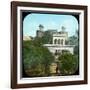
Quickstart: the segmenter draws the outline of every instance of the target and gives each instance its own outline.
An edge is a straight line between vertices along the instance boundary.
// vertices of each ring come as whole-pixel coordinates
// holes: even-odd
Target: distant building
[[[45,32],[48,32],[52,35],[56,33],[57,33],[57,29],[49,29]]]
[[[39,26],[39,30],[37,30],[36,36],[38,37],[42,37],[44,34],[44,30],[43,32],[44,26],[40,24]]]
[[[52,43],[53,44],[44,44],[44,46],[48,48],[50,52],[54,54],[57,53],[62,53],[63,49],[64,50],[68,51],[73,54],[74,50],[74,46],[76,45],[67,45],[66,42],[68,39],[68,32],[66,32],[64,27],[62,26],[61,30],[62,29],[59,33],[57,30],[50,29],[46,30],[52,34],[52,40],[53,38]],[[43,28],[40,27],[42,27],[40,24],[39,29],[41,29],[37,31],[37,35],[38,37],[42,37],[44,34]]]
[[[31,40],[33,39],[29,36],[23,36],[23,40],[26,41]]]
[[[36,36],[38,37],[42,37],[44,35],[44,31],[37,30],[37,35]]]

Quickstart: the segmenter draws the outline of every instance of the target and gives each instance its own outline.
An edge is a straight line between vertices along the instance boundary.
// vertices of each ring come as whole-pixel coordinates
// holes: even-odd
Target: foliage
[[[75,45],[74,52],[75,55],[78,55],[79,53],[79,32],[80,31],[76,30],[76,34],[70,37],[69,38],[67,43],[71,45]]]
[[[23,44],[23,57],[24,63],[23,61],[24,65],[24,69],[26,73],[30,76],[38,76],[49,75],[50,71],[49,73],[49,67],[52,62],[53,62],[54,58],[53,56],[46,47],[40,46],[40,44],[39,40],[36,40],[36,39],[32,41],[24,41]]]
[[[79,55],[79,45],[76,45],[74,48],[74,53],[75,55]]]
[[[64,53],[63,53],[60,55],[59,56],[58,60],[59,58],[59,66],[61,67],[59,67],[61,75],[67,75],[74,74],[78,68],[78,57],[75,55],[70,54],[72,53],[66,52]]]
[[[47,48],[43,46],[43,44],[47,44],[52,43],[52,35],[49,31],[45,31],[44,35],[42,36],[44,37],[36,37],[34,38],[30,41],[23,41],[23,58],[24,70],[28,76],[46,76],[50,75],[50,66],[54,61],[54,57]],[[58,66],[61,75],[66,75],[73,74],[77,71],[78,67],[78,55],[79,50],[78,35],[77,36],[75,35],[68,38],[70,39],[65,43],[69,44],[68,43],[72,45],[77,45],[75,46],[74,55],[73,55],[69,52],[65,50],[62,51],[62,54],[59,53],[58,62],[58,64],[59,68]]]
[[[50,43],[48,44],[52,43],[52,36],[50,32],[49,31],[45,31],[43,36],[41,37],[35,37],[33,41],[33,44],[36,46],[43,46],[43,44],[47,44]]]
[[[42,38],[38,37],[35,37],[33,41],[32,42],[34,46],[39,46],[37,47],[43,46]]]
[[[78,40],[76,36],[73,36],[69,37],[69,44],[72,45],[77,45],[78,44]]]
[[[44,44],[48,44],[52,43],[52,36],[50,32],[49,31],[45,31],[45,32],[42,38],[42,43]]]

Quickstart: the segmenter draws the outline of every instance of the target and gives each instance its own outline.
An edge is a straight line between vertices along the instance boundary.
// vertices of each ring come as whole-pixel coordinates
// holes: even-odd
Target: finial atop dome
[[[61,30],[64,32],[66,28],[63,26],[62,25]]]
[[[41,23],[39,26],[39,30],[41,30],[42,31],[44,27]]]

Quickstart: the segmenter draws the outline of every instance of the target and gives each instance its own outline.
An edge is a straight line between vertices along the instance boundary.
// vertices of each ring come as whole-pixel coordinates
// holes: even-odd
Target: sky
[[[76,30],[78,30],[78,22],[76,18],[74,16],[70,15],[62,15],[58,14],[60,15],[52,14],[39,14],[31,13],[33,14],[29,14],[24,18],[23,23],[23,35],[26,36],[30,36],[35,37],[36,36],[36,32],[39,28],[39,26],[41,23],[44,27],[44,31],[48,30],[49,29],[57,29],[57,31],[61,31],[61,27],[63,26],[67,29],[64,30],[67,31],[69,36],[70,36],[74,35]]]

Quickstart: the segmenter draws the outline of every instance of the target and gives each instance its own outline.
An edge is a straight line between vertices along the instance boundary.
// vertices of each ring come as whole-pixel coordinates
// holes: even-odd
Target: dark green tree
[[[43,46],[42,38],[38,37],[35,37],[33,41],[32,42],[34,46]]]
[[[53,57],[52,53],[50,53],[48,49],[45,47],[43,47],[42,52],[43,55],[42,64],[45,68],[45,74],[46,76],[50,75],[50,66],[54,60],[54,55]]]
[[[43,46],[43,44],[48,44],[52,43],[52,33],[51,35],[50,31],[45,31],[43,36],[41,37],[35,37],[33,40],[34,45],[39,46]]]
[[[27,75],[28,73],[28,76],[48,76],[50,73],[49,68],[51,63],[53,62],[54,58],[53,56],[46,47],[41,46],[43,45],[38,45],[41,43],[37,42],[40,40],[35,41],[37,40],[32,40],[34,41],[24,41],[23,44],[23,57],[24,69]]]
[[[61,54],[58,59],[59,61],[59,68],[61,75],[68,75],[73,74],[77,71],[78,67],[78,57],[76,55],[72,55],[72,54],[68,52],[65,52]]]
[[[50,31],[45,31],[45,32],[42,38],[42,43],[44,44],[48,44],[52,43],[52,33],[51,35]]]
[[[74,52],[75,55],[78,55],[79,53],[79,31],[77,29],[75,34],[76,35],[74,35],[70,37],[69,38],[67,42],[67,44],[74,45],[75,45]]]
[[[72,36],[68,38],[70,39],[68,41],[70,45],[77,45],[78,44],[78,40],[76,36]]]
[[[38,47],[35,47],[32,42],[28,41],[29,42],[24,42],[23,47],[23,57],[24,69],[26,73],[30,76],[33,76],[41,74],[42,70],[40,63],[40,59],[42,57],[40,57],[38,52],[37,54]]]

